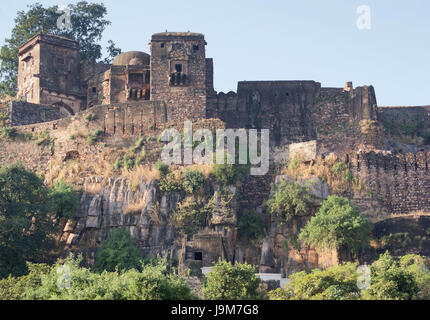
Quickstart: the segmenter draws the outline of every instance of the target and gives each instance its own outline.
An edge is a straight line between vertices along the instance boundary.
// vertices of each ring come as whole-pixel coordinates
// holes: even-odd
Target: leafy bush
[[[180,171],[176,171],[169,173],[166,175],[161,173],[160,169],[160,178],[159,187],[161,191],[166,192],[179,192],[183,191],[182,176]]]
[[[285,289],[279,288],[268,293],[270,300],[351,300],[360,298],[360,290],[357,285],[358,275],[356,271],[357,265],[353,263],[347,263],[347,264],[330,267],[324,270],[315,269],[308,273],[304,271],[293,274],[289,276],[290,282],[286,284]]]
[[[119,229],[114,231],[109,232],[106,240],[98,250],[96,255],[96,259],[93,270],[100,273],[106,270],[107,271],[112,272],[117,269],[120,271],[134,269],[140,270],[142,258],[137,247],[135,245],[128,231]]]
[[[167,175],[169,171],[169,167],[168,165],[163,163],[162,161],[157,161],[155,165],[155,169],[157,169],[160,173],[161,176],[163,176]]]
[[[275,189],[275,193],[267,202],[268,207],[272,215],[278,222],[283,223],[290,220],[293,216],[302,216],[310,213],[313,204],[315,200],[314,197],[309,194],[307,188],[301,186],[296,182],[290,182],[284,179]]]
[[[87,143],[92,146],[93,145],[97,142],[99,137],[102,133],[102,131],[98,129],[91,133],[93,134],[88,135],[87,139]]]
[[[396,260],[387,252],[381,255],[379,259],[372,264],[371,269],[371,281],[370,288],[364,292],[364,297],[367,299],[380,300],[409,300],[418,298],[419,289],[416,277],[412,271],[401,265],[399,261]],[[403,263],[407,262],[408,258],[404,258]]]
[[[49,197],[51,205],[51,210],[62,217],[64,217],[73,221],[78,207],[79,198],[78,194],[74,191],[72,187],[64,182],[64,180],[62,180],[54,183],[49,193]]]
[[[264,225],[262,216],[254,210],[248,210],[243,212],[238,221],[238,233],[240,238],[246,242],[253,239],[259,239],[263,237],[264,233]]]
[[[183,189],[188,193],[192,194],[197,191],[203,186],[204,182],[204,178],[203,174],[199,171],[187,169],[183,172],[182,177]]]
[[[187,286],[184,279],[169,271],[165,260],[157,260],[141,267],[142,271],[138,271],[134,269],[122,272],[115,271],[111,272],[94,273],[86,268],[79,267],[83,257],[74,260],[71,256],[62,263],[58,262],[53,266],[29,264],[29,275],[17,278],[9,278],[0,280],[0,300],[13,300],[17,299],[24,300],[187,300],[195,298],[191,291]]]
[[[210,218],[212,211],[212,203],[210,200],[206,205],[201,200],[191,196],[179,203],[177,208],[173,214],[174,224],[177,229],[187,235],[192,235],[196,233],[207,225],[207,222]]]
[[[316,215],[308,222],[299,235],[299,239],[304,241],[308,245],[315,246],[319,249],[328,248],[336,249],[345,248],[356,253],[360,248],[365,247],[368,243],[368,237],[371,230],[372,226],[365,216],[361,214],[359,208],[346,198],[337,196],[330,196],[322,204]]]
[[[95,121],[97,119],[95,115],[91,113],[89,114],[84,118],[89,122],[92,121]]]
[[[14,139],[17,135],[17,131],[15,128],[11,127],[0,127],[0,139],[4,139],[5,140],[10,139]]]
[[[214,164],[213,173],[217,182],[223,185],[232,185],[245,177],[249,169],[247,165],[227,164]]]
[[[206,300],[250,300],[261,299],[261,294],[258,290],[260,279],[255,275],[256,269],[255,267],[246,263],[242,264],[237,263],[233,265],[229,262],[219,260],[214,266],[211,272],[207,274],[207,278],[202,291]]]

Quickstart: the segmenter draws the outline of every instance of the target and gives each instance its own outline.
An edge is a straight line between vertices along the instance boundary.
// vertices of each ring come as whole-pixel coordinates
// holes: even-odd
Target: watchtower
[[[205,57],[205,47],[206,43],[203,35],[198,33],[184,32],[165,32],[152,35],[151,46],[151,100],[160,100],[166,103],[168,110],[168,116],[169,120],[178,119],[200,119],[205,117],[206,111],[207,87],[212,74],[207,70],[212,70],[211,67],[212,60]]]

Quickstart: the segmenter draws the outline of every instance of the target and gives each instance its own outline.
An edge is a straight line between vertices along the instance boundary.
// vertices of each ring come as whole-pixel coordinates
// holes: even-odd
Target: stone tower
[[[178,119],[200,119],[206,117],[206,105],[207,93],[210,89],[212,74],[212,59],[206,59],[205,54],[205,47],[206,43],[203,35],[198,33],[182,32],[165,32],[152,35],[151,46],[151,100],[165,101],[168,109],[168,116],[169,120]]]
[[[80,80],[80,71],[79,46],[77,42],[60,36],[39,33],[29,40],[19,49],[18,58],[18,90],[17,97],[31,103],[53,105],[61,107],[69,113],[73,114],[80,111],[83,98]]]

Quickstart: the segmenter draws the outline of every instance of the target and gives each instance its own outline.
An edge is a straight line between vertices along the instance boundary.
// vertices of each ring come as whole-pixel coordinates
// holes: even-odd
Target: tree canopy
[[[55,228],[50,211],[48,196],[48,190],[44,185],[42,179],[19,164],[16,164],[0,169],[0,278],[10,274],[19,275],[26,273],[26,266],[25,261],[37,261],[43,251],[48,248],[50,241],[50,236]]]
[[[372,225],[365,216],[361,214],[359,209],[356,205],[346,198],[337,196],[330,196],[322,204],[315,216],[309,221],[299,234],[299,240],[303,240],[305,244],[316,247],[320,250],[324,248],[335,249],[346,249],[352,252],[356,252],[368,244],[368,240]]]
[[[236,300],[259,299],[262,297],[258,290],[260,279],[255,274],[255,267],[246,263],[241,265],[237,263],[233,265],[229,262],[225,261],[218,261],[215,265],[210,273],[208,273],[205,285],[202,290],[206,300]]]

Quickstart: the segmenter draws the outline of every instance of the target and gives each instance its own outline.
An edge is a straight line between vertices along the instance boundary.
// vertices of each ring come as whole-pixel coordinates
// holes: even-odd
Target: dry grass
[[[102,189],[102,184],[98,183],[89,183],[91,184],[86,184],[83,189],[87,194],[90,194],[95,195],[100,193]]]
[[[338,158],[335,154],[332,153],[325,158],[319,157],[313,162],[306,163],[300,158],[295,158],[290,160],[287,167],[284,167],[281,172],[282,174],[286,174],[290,176],[294,179],[301,178],[306,179],[315,176],[319,177],[322,181],[326,181],[331,191],[335,193],[342,193],[350,189],[351,189],[356,193],[362,194],[365,190],[363,185],[359,179],[353,176],[343,161]]]
[[[159,205],[158,201],[151,209],[150,211],[149,209],[150,218],[154,225],[158,226],[162,226],[164,223],[160,215]]]
[[[159,170],[155,169],[153,165],[147,165],[145,166],[141,165],[137,167],[132,169],[133,170],[128,170],[122,169],[122,176],[126,178],[129,181],[130,185],[135,192],[140,185],[140,181],[142,176],[146,183],[147,183],[154,180],[158,180],[160,179],[160,175]]]
[[[144,202],[142,198],[139,201],[131,203],[129,203],[126,209],[125,208],[124,214],[133,214],[140,213],[142,210],[144,206]]]

